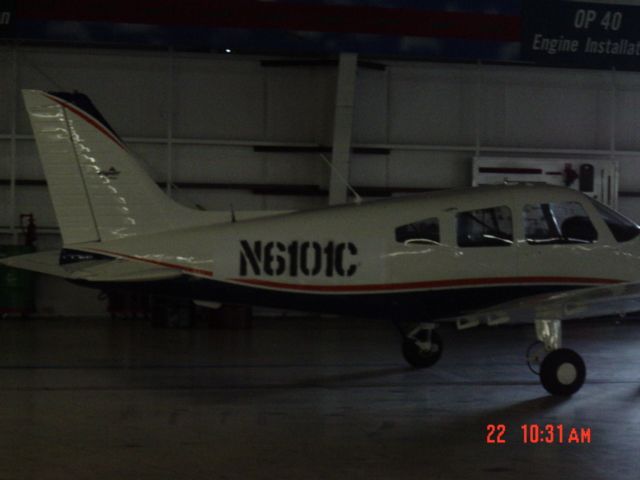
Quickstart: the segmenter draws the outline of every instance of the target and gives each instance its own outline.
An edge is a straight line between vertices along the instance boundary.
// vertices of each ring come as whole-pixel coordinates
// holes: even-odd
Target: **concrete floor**
[[[96,320],[5,320],[0,323],[0,480],[21,479],[361,479],[579,478],[584,479],[637,478],[640,467],[640,324],[576,324],[565,327],[565,343],[583,353],[588,369],[587,385],[571,399],[561,400],[549,397],[523,363],[524,351],[534,336],[530,327],[505,327],[458,332],[443,327],[445,350],[441,362],[429,371],[414,371],[404,366],[394,329],[385,323],[342,319],[256,319],[254,330],[219,330],[201,326],[193,330],[152,329],[144,322]],[[523,444],[520,424],[563,424],[565,429],[588,426],[592,430],[590,444]],[[486,444],[487,424],[505,424],[506,444]]]

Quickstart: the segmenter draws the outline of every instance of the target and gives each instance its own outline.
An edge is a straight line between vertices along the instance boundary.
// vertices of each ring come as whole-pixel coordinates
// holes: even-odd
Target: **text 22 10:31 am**
[[[566,427],[562,424],[548,424],[544,425],[532,424],[522,424],[520,427],[520,440],[525,444],[586,444],[591,443],[591,427]],[[504,444],[508,442],[506,436],[507,432],[507,428],[505,424],[487,424],[486,444]]]

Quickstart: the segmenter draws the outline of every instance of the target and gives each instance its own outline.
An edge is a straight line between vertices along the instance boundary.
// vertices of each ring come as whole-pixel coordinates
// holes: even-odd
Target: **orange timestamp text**
[[[519,434],[515,436],[522,444],[590,444],[592,440],[592,434],[591,427],[584,427],[566,426],[563,424],[543,424],[530,423],[520,425]],[[486,424],[486,444],[505,444],[509,442],[508,430],[506,424]]]

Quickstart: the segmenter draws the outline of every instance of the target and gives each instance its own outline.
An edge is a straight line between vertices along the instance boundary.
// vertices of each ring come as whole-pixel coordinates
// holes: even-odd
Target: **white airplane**
[[[640,226],[576,191],[556,187],[529,185],[470,188],[258,218],[232,220],[229,214],[190,210],[165,196],[85,95],[27,90],[23,93],[63,240],[63,250],[12,257],[3,261],[7,265],[62,277],[79,284],[101,288],[116,285],[202,301],[262,306],[393,319],[403,333],[403,354],[414,367],[430,367],[442,354],[442,340],[434,329],[440,322],[455,322],[459,328],[515,322],[533,322],[543,355],[532,355],[531,361],[538,360],[541,383],[553,395],[571,395],[582,387],[586,371],[583,360],[575,351],[562,347],[561,321],[640,311]]]

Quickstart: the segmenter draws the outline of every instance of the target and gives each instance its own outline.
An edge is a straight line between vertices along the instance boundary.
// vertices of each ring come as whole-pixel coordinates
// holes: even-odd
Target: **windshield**
[[[615,238],[619,242],[625,242],[633,239],[640,234],[640,227],[632,221],[601,203],[595,200],[590,199]]]

